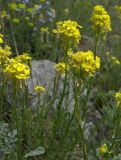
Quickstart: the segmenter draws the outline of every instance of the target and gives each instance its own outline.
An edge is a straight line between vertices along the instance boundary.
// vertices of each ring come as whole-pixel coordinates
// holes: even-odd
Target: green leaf
[[[30,152],[25,155],[25,158],[36,156],[43,155],[45,152],[45,148],[41,146],[40,146],[34,150]]]

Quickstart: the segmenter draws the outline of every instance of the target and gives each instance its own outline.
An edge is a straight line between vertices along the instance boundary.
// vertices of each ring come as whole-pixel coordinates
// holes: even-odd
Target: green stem
[[[84,107],[82,111],[82,121],[84,119],[85,115],[85,114],[88,109],[87,105],[90,94],[94,80],[95,79],[91,79],[91,81],[88,86],[87,94],[85,98],[84,105],[83,104]],[[85,85],[84,88],[85,90]]]
[[[3,118],[7,119],[5,118],[7,117],[3,117],[7,114],[3,114],[5,113],[7,108],[6,107],[4,103],[6,91],[7,86],[6,88],[6,86],[5,79],[6,81],[5,76],[5,75],[3,71],[4,65],[4,60],[1,60],[0,69],[1,69],[0,73],[1,71],[0,75],[1,77],[0,84],[1,82],[0,93],[0,97],[1,95],[0,102],[0,119]]]
[[[82,127],[82,121],[80,113],[80,109],[79,100],[78,94],[77,87],[75,83],[75,79],[74,81],[74,93],[75,107],[74,108],[75,116],[77,119],[77,121],[79,125],[79,129],[80,133],[79,134],[80,142],[82,146],[83,152],[83,158],[84,160],[88,160],[87,153],[86,140],[85,141],[84,131]]]
[[[18,52],[17,44],[14,34],[12,25],[10,21],[9,20],[11,32],[13,39],[14,44],[17,57],[19,54],[19,50]]]
[[[97,50],[99,38],[99,33],[96,33],[95,36],[95,41],[94,54],[94,60],[96,60]]]
[[[56,128],[57,130],[58,123],[61,117],[60,115],[60,111],[65,95],[66,88],[67,82],[67,65],[66,65],[65,69],[65,76],[64,80],[63,89],[62,93],[61,98],[57,106],[57,117],[55,123],[55,134],[56,132]],[[64,50],[65,54],[64,57],[65,65],[66,63],[67,64],[67,53],[69,45],[69,40],[67,40],[66,43]]]
[[[117,118],[116,122],[115,126],[116,125],[115,131],[115,135],[111,146],[110,149],[114,148],[115,144],[116,144],[116,140],[119,134],[120,130],[120,123],[121,125],[120,119],[120,115],[121,111],[120,108],[117,108],[116,113],[117,111],[116,116],[116,120]],[[119,107],[120,107],[120,106],[119,105]]]
[[[59,84],[60,76],[59,74],[57,78],[56,76],[54,79],[54,90],[53,88],[54,92],[53,97],[50,103],[49,104],[50,107],[52,107],[57,97],[58,88]],[[48,106],[48,108],[49,108],[49,107]]]
[[[72,122],[74,117],[74,113],[73,113],[69,122],[67,125],[65,132],[65,133],[61,139],[61,140],[58,146],[56,151],[57,151],[56,155],[55,156],[55,160],[56,160],[56,159],[58,155],[60,151],[61,153],[62,148],[63,150],[64,141],[68,135],[68,132],[70,128],[70,126]]]
[[[21,160],[22,156],[21,158],[21,140],[20,127],[19,129],[20,125],[18,118],[19,116],[18,117],[17,104],[17,82],[14,78],[13,80],[13,86],[14,84],[13,93],[13,116],[12,117],[14,122],[13,122],[15,126],[15,127],[17,130],[17,135],[18,139],[17,144],[17,154],[18,160]]]

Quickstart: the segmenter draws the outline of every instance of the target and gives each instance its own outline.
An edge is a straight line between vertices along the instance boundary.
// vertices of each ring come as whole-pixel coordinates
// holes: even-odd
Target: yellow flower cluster
[[[110,17],[107,12],[102,5],[96,5],[94,8],[93,14],[92,15],[91,20],[93,24],[92,27],[94,31],[98,33],[101,32],[108,32],[112,30],[111,27],[111,22]]]
[[[30,70],[29,66],[25,63],[27,62],[32,59],[31,58],[27,53],[25,53],[22,55],[20,55],[14,58],[15,59],[9,57],[12,55],[11,49],[10,47],[6,45],[5,47],[0,46],[0,64],[2,68],[2,70],[5,74],[11,78],[14,78],[18,80],[25,80],[29,78],[30,74]],[[0,34],[0,38],[2,39],[3,37],[4,36]],[[0,41],[3,43],[4,43],[4,41]]]
[[[110,52],[107,52],[105,53],[107,57],[107,63],[108,61],[111,65],[114,64],[112,65],[117,65],[121,64],[120,60],[116,57],[113,55],[112,56]]]
[[[105,144],[101,145],[101,147],[99,149],[99,153],[100,155],[104,155],[104,154],[108,153],[108,148],[106,144]]]
[[[43,33],[48,33],[49,32],[49,28],[47,27],[43,27],[39,30]]]
[[[32,59],[29,54],[25,53],[21,54],[23,55],[18,55],[15,59],[20,62],[24,62],[25,63],[32,60]]]
[[[94,58],[94,55],[92,51],[86,51],[88,52],[80,51],[76,52],[78,53],[73,53],[72,49],[71,51],[70,49],[67,54],[68,56],[67,64],[63,62],[61,62],[55,65],[55,67],[54,67],[57,72],[61,74],[64,74],[67,69],[68,74],[69,73],[71,73],[80,78],[85,78],[83,77],[90,75],[88,76],[93,76],[96,71],[100,68],[100,59],[97,55],[95,60]]]
[[[9,58],[9,57],[12,53],[11,52],[11,48],[10,47],[6,45],[5,47],[0,47],[0,62],[5,63]]]
[[[0,34],[0,44],[4,43],[3,42],[3,36],[4,35]]]
[[[45,91],[45,88],[43,86],[39,85],[38,84],[35,88],[35,91],[39,94],[40,94]]]
[[[2,45],[4,42],[3,37],[4,37],[1,33],[0,36],[0,65],[1,63],[3,68],[3,65],[9,60],[9,56],[13,53],[11,53],[11,48],[10,47],[6,45],[7,46],[2,46]]]
[[[115,93],[115,97],[117,104],[117,106],[121,106],[121,92],[117,92]]]
[[[120,63],[120,61],[114,56],[112,56],[111,59],[115,65],[116,64],[119,65]]]
[[[9,76],[18,80],[25,80],[29,78],[30,74],[30,68],[26,65],[21,63],[14,59],[10,59],[9,65],[8,63],[7,65],[3,71],[5,72],[3,73],[5,73]]]
[[[61,63],[56,64],[54,67],[57,72],[61,74],[64,74],[66,70],[66,64],[63,62],[59,62]]]
[[[83,28],[79,25],[78,25],[76,21],[66,20],[68,21],[61,21],[57,23],[57,30],[56,28],[53,32],[55,33],[62,34],[66,40],[70,41],[75,45],[79,44],[80,37],[81,37],[80,33],[79,28]]]
[[[96,71],[97,70],[100,68],[100,58],[96,56],[96,58],[94,61],[94,55],[92,51],[82,52],[84,51],[78,51],[78,52],[74,54],[74,53],[69,55],[71,60],[70,67],[74,73],[75,74],[81,76],[79,75],[83,76],[81,75],[86,76],[87,74],[90,75],[94,75],[94,74]]]

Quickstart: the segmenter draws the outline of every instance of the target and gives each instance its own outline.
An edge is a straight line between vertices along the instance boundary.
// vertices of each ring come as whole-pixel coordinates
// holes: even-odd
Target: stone
[[[58,104],[63,90],[63,86],[64,76],[60,76],[59,78],[58,91],[55,95],[54,89],[54,85],[55,77],[57,82],[57,80],[58,74],[56,72],[54,68],[54,65],[57,64],[53,62],[48,60],[34,60],[32,61],[31,70],[31,78],[27,81],[28,85],[28,89],[30,97],[31,97],[30,102],[30,106],[35,107],[36,107],[37,103],[37,95],[34,89],[36,85],[40,85],[44,86],[46,90],[42,97],[46,96],[48,102],[46,103],[50,103],[54,96],[56,96],[56,99],[53,105],[55,107],[57,107]],[[69,105],[69,109],[70,107],[72,111],[73,106],[72,108],[73,103],[72,98],[72,86],[69,82],[66,91],[66,96],[64,96],[64,100],[62,104],[62,106],[66,106],[65,107]]]
[[[30,100],[30,104],[33,108],[34,107],[37,105],[37,94],[34,89],[36,86],[37,85],[42,85],[46,90],[46,94],[48,90],[49,91],[48,96],[51,96],[52,95],[53,85],[53,81],[55,76],[55,72],[54,67],[55,63],[48,60],[33,60],[31,66],[31,78],[27,81],[29,94],[31,98]],[[45,96],[45,93],[44,94]]]

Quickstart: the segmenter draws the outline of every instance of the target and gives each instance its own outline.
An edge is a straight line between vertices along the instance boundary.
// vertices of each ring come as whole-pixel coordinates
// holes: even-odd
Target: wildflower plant
[[[1,33],[0,35],[0,39],[1,37],[2,44],[0,44],[0,63],[2,66],[2,68],[4,64],[8,61],[10,56],[11,56],[12,52],[11,51],[11,47],[10,47],[6,45],[4,45],[4,37]]]
[[[16,139],[16,144],[17,142],[18,146],[17,152],[20,153],[21,148],[21,144],[20,135],[22,136],[21,131],[20,133],[21,128],[20,125],[19,120],[23,122],[25,117],[23,115],[28,113],[27,111],[22,114],[23,110],[22,113],[18,108],[17,110],[18,102],[18,98],[25,96],[26,85],[26,81],[30,76],[30,68],[27,61],[31,61],[31,57],[27,54],[19,56],[15,58],[12,57],[12,52],[10,47],[6,45],[4,45],[4,39],[3,42],[0,46],[0,76],[1,74],[0,82],[1,84],[0,89],[0,93],[2,98],[0,100],[0,118],[7,119],[8,111],[7,107],[5,103],[7,100],[6,96],[9,89],[10,94],[12,109],[10,115],[9,113],[9,117],[11,117],[11,119],[13,130],[16,129],[16,134],[18,139]],[[11,145],[10,147],[9,142],[7,139],[7,135],[5,140],[7,144],[8,145],[9,145],[8,150],[11,150]],[[25,101],[23,97],[22,99],[23,107],[21,110],[25,109]],[[14,136],[11,131],[8,136],[8,138]],[[16,145],[14,145],[14,146],[16,150]],[[21,118],[19,117],[21,114]],[[11,154],[11,151],[10,153],[7,154]],[[15,158],[15,153],[14,156]],[[6,115],[5,113],[6,111]],[[14,118],[14,122],[13,120]]]
[[[100,59],[98,56],[94,57],[94,55],[92,51],[82,52],[84,51],[79,51],[76,53],[73,52],[73,46],[77,46],[79,44],[80,36],[81,36],[80,32],[78,28],[79,27],[81,28],[77,23],[70,20],[68,20],[66,21],[57,23],[57,29],[53,31],[55,32],[55,33],[61,36],[62,40],[63,46],[65,53],[63,61],[55,65],[55,70],[61,74],[63,74],[65,75],[63,87],[63,91],[61,96],[61,100],[59,101],[58,108],[57,120],[59,121],[60,118],[58,117],[60,110],[61,112],[61,107],[63,103],[65,92],[66,94],[67,86],[67,82],[71,75],[72,79],[73,88],[74,100],[74,115],[76,119],[78,126],[80,136],[79,137],[81,147],[82,145],[83,159],[86,160],[87,160],[87,150],[86,141],[84,133],[84,128],[82,122],[83,121],[84,122],[85,120],[81,117],[83,117],[81,112],[80,111],[81,107],[79,102],[81,90],[83,88],[80,82],[79,86],[78,83],[79,81],[83,81],[86,77],[94,76],[95,72],[99,69],[100,69]],[[71,45],[71,49],[70,47]]]
[[[111,59],[115,65],[116,64],[119,65],[120,63],[120,61],[114,56],[112,56]]]
[[[3,42],[3,36],[4,35],[0,34],[0,44],[4,43]]]
[[[95,5],[91,18],[92,26],[95,36],[95,48],[92,52],[92,46],[85,46],[85,39],[92,41],[88,34],[84,36],[84,32],[80,32],[82,27],[77,22],[81,23],[86,20],[85,16],[89,18],[93,1],[89,2],[67,1],[63,4],[67,3],[66,10],[61,6],[64,1],[60,0],[56,1],[40,0],[33,1],[27,0],[14,0],[6,5],[5,1],[1,0],[3,6],[0,12],[1,30],[4,35],[0,33],[0,136],[0,155],[3,159],[10,160],[24,160],[28,158],[32,159],[51,160],[75,160],[79,159],[88,160],[113,160],[117,157],[120,157],[121,135],[121,92],[117,91],[120,87],[120,55],[111,54],[105,50],[105,46],[97,42],[107,37],[102,37],[112,30],[110,17],[105,9],[102,5]],[[52,80],[52,86],[45,88],[46,83],[38,81],[33,84],[34,80],[32,69],[32,58],[28,53],[31,53],[36,58],[35,51],[36,49],[39,58],[43,58],[40,53],[40,49],[43,55],[49,53],[45,53],[47,45],[49,47],[47,51],[52,54],[52,59],[56,59],[54,76]],[[50,6],[53,5],[53,8],[59,6],[57,13],[60,13],[60,18],[57,18],[58,22],[54,22],[56,13]],[[83,10],[88,11],[87,15],[80,15],[76,17],[72,13],[78,12],[76,15],[80,14],[80,5]],[[66,12],[66,17],[61,17],[60,9]],[[106,46],[113,50],[109,40]],[[31,85],[28,80],[32,81],[32,88],[33,92],[31,94]],[[105,0],[106,8],[109,7],[108,1]],[[76,6],[79,10],[71,11]],[[7,44],[12,43],[12,49]],[[98,43],[100,48],[97,55]],[[27,53],[23,52],[26,47]],[[69,20],[73,17],[75,21]],[[56,24],[56,29],[52,29]],[[82,43],[79,41],[82,37]],[[111,0],[110,3],[115,3]]]
[[[111,159],[112,157],[112,151],[111,153],[110,148],[108,144],[102,144],[98,149],[98,154],[99,158],[103,158],[104,160],[108,159]]]
[[[100,69],[100,59],[97,55],[95,61],[94,59],[94,55],[92,51],[82,52],[84,51],[79,51],[76,53],[74,53],[70,55],[70,68],[71,68],[70,70],[78,77],[82,78],[88,75],[93,76],[95,72],[99,69]]]
[[[94,8],[94,9],[91,20],[92,22],[92,26],[93,30],[97,33],[104,32],[110,32],[112,30],[111,27],[111,22],[110,17],[107,12],[102,5],[96,5]]]
[[[102,144],[104,145],[100,146],[99,150],[99,154],[102,155],[106,154],[108,151],[108,149],[107,144]]]
[[[27,54],[20,55],[15,58],[10,58],[10,56],[12,56],[11,48],[10,47],[6,45],[5,47],[0,46],[0,64],[3,66],[1,66],[4,73],[10,77],[14,79],[14,78],[20,80],[25,80],[29,78],[30,74],[30,70],[29,66],[26,65],[28,64],[24,64],[27,60],[27,62],[31,60],[31,57]]]
[[[116,92],[115,94],[115,98],[116,100],[117,106],[120,106],[121,104],[121,92]]]
[[[103,40],[105,41],[106,37],[105,37],[107,32],[110,32],[112,30],[111,26],[111,22],[110,17],[105,9],[102,5],[96,5],[94,8],[91,19],[92,25],[92,29],[94,30],[95,36],[95,41],[94,54],[96,58],[98,44],[99,40],[100,37],[103,36]]]
[[[109,52],[106,52],[107,63],[108,62],[111,64],[116,65],[120,65],[121,62],[119,61],[121,60]]]
[[[77,46],[79,43],[81,36],[80,31],[79,29],[83,27],[79,25],[78,25],[76,21],[66,20],[68,21],[61,22],[63,21],[58,22],[57,25],[57,30],[56,28],[53,32],[60,35],[61,36],[62,36],[63,41],[63,45],[67,43],[68,41],[70,47],[71,46]]]
[[[13,77],[13,80],[15,78],[17,80],[25,80],[29,78],[30,76],[30,68],[26,65],[21,63],[14,59],[11,59],[6,67],[3,71],[5,71],[3,72],[7,74],[6,75],[10,76],[8,77]]]
[[[40,94],[45,91],[45,88],[43,86],[39,85],[38,84],[35,88],[35,91],[39,94]]]
[[[54,67],[57,73],[58,72],[60,74],[64,74],[66,70],[66,65],[64,62],[59,62],[61,63],[56,64]],[[68,68],[67,68],[68,71],[70,69]]]
[[[17,56],[16,55],[15,59],[20,62],[26,63],[32,60],[32,59],[29,54],[25,53],[22,54]]]

